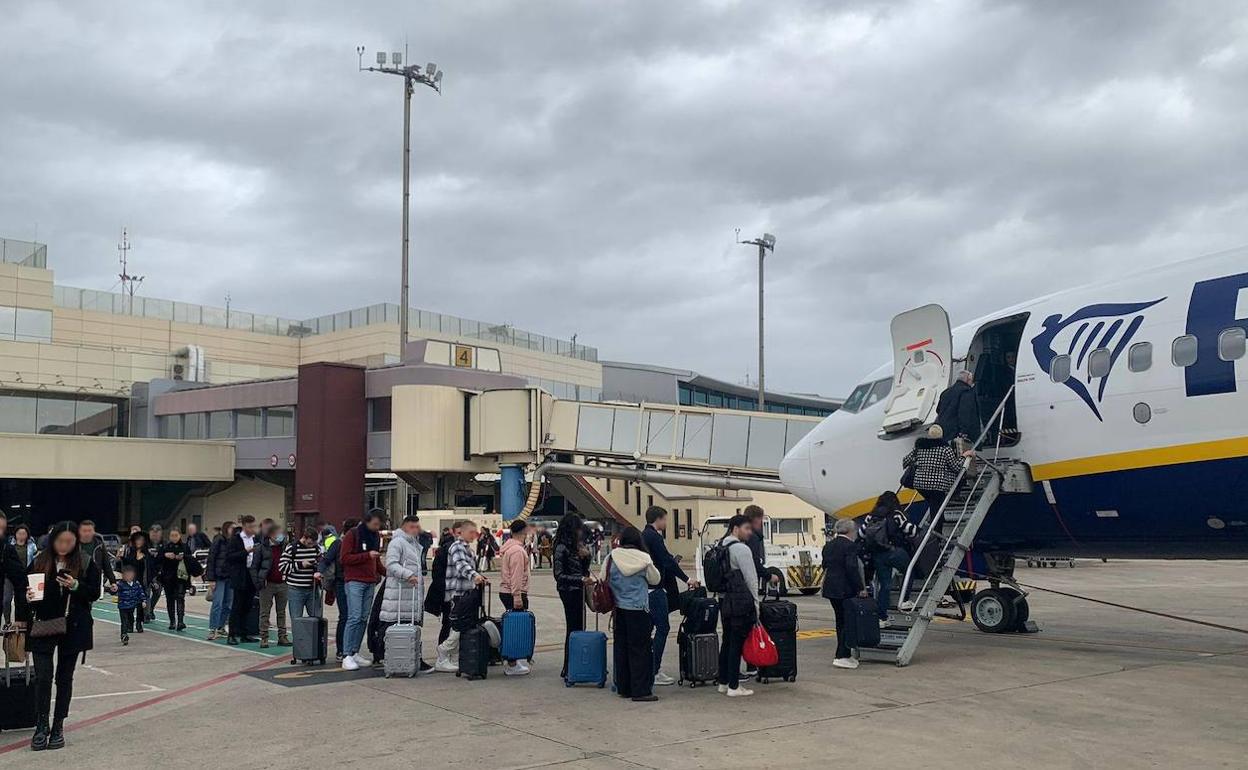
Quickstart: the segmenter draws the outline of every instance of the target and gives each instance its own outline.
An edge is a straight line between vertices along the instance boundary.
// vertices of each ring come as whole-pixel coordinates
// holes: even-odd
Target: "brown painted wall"
[[[361,516],[365,500],[364,481],[367,460],[366,433],[365,369],[358,366],[334,363],[315,363],[300,365],[298,374],[297,425],[294,517],[297,523],[328,522],[340,527],[345,518]]]

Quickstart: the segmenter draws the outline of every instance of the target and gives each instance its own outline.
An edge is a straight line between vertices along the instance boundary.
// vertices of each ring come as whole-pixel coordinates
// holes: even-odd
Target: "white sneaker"
[[[901,611],[911,611],[914,609],[915,605],[914,601],[908,600],[900,603],[898,609]]]
[[[660,672],[655,675],[653,683],[656,686],[670,686],[675,684],[675,680],[671,677],[663,672]]]
[[[531,664],[523,660],[519,660],[516,665],[519,675],[527,675],[531,673],[532,669]]]
[[[729,689],[727,685],[723,684],[717,685],[717,690],[720,694],[724,694],[728,693]]]
[[[444,673],[458,673],[458,666],[457,662],[446,659],[439,658],[434,665],[434,671]]]
[[[364,657],[363,657],[358,653],[352,656],[358,666],[362,667],[371,665],[372,661]]]
[[[879,627],[882,629],[887,628],[891,623],[891,619],[884,619],[879,621]]]
[[[353,656],[348,655],[343,658],[341,668],[346,671],[355,671],[359,669],[359,665],[356,661]]]
[[[734,689],[728,689],[726,693],[728,697],[745,697],[754,695],[754,691],[741,687]]]
[[[521,674],[518,663],[514,664],[505,662],[502,667],[504,676],[516,676]]]
[[[859,665],[859,661],[853,658],[838,658],[833,661],[832,665],[835,667],[849,669],[856,669]]]

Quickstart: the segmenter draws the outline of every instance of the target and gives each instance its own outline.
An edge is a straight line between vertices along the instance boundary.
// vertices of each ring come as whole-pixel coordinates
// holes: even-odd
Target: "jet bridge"
[[[782,457],[819,422],[819,418],[772,413],[760,413],[667,404],[590,403],[560,400],[537,388],[504,389],[470,392],[444,386],[405,385],[392,388],[392,471],[493,472],[509,466],[526,468],[537,482],[546,476],[610,477],[707,488],[786,491],[777,478]]]

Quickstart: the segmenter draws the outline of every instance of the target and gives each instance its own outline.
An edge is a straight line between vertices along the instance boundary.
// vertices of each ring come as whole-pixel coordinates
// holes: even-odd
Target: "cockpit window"
[[[862,409],[866,409],[886,398],[891,390],[892,381],[891,377],[880,380],[874,383],[869,394],[864,402]]]
[[[872,383],[869,382],[858,385],[850,395],[841,408],[841,410],[851,413],[856,413],[862,408],[862,404],[872,387]]]
[[[891,390],[892,381],[891,377],[871,382],[863,383],[857,386],[846,401],[840,410],[852,413],[860,412],[885,399]]]

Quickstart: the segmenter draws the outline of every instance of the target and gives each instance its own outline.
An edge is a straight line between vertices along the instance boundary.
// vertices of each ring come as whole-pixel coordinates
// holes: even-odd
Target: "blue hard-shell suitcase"
[[[574,631],[570,636],[568,642],[568,668],[565,684],[570,687],[576,684],[595,684],[600,688],[605,687],[607,676],[606,654],[607,642],[607,635],[599,631]]]
[[[532,660],[535,649],[535,617],[532,612],[525,610],[512,610],[504,613],[501,620],[501,643],[500,656],[506,660]]]

